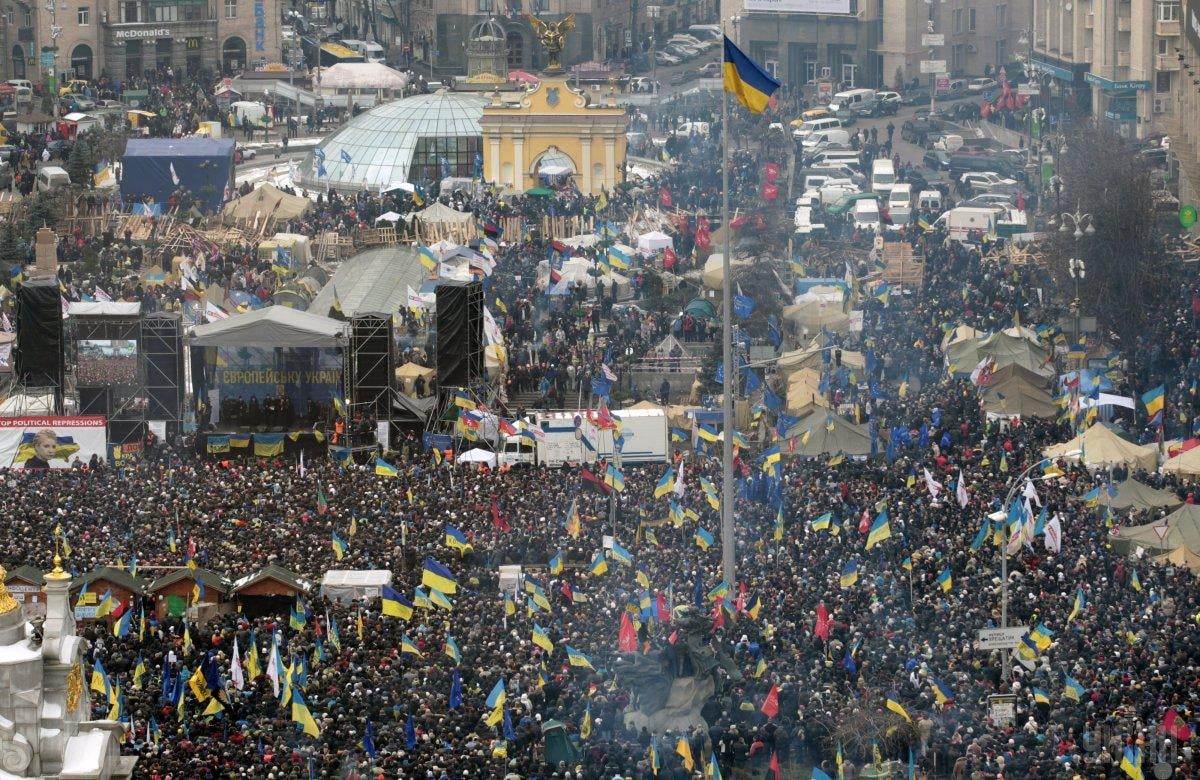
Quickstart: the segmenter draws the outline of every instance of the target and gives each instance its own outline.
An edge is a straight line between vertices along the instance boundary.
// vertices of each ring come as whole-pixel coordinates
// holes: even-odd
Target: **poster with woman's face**
[[[0,418],[0,468],[6,467],[29,470],[69,468],[76,459],[86,462],[94,455],[105,459],[107,447],[106,420],[103,416],[81,416],[77,417],[34,417]]]

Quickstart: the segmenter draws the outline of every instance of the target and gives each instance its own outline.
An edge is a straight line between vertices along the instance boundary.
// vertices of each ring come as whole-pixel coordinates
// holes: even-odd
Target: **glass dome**
[[[448,176],[475,177],[482,172],[482,137],[480,121],[487,99],[476,96],[440,92],[435,94],[419,95],[378,106],[354,118],[344,127],[326,138],[299,165],[298,185],[323,190],[330,186],[340,191],[374,190],[405,182],[427,185]]]

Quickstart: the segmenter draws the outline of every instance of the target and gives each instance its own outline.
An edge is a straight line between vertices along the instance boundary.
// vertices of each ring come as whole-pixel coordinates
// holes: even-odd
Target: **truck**
[[[1003,209],[999,207],[957,207],[942,214],[935,223],[935,227],[943,227],[947,229],[950,239],[963,242],[980,240],[984,236],[988,236],[992,239],[996,238],[996,229],[997,221]]]
[[[550,467],[596,463],[600,459],[613,460],[614,431],[597,427],[594,411],[580,410],[560,412],[538,412],[532,416],[540,434],[532,445],[527,436],[506,436],[499,463],[512,466],[533,464]],[[657,409],[629,409],[611,412],[612,417],[620,423],[620,434],[625,438],[620,457],[622,464],[665,463],[669,455],[668,427],[665,412]]]

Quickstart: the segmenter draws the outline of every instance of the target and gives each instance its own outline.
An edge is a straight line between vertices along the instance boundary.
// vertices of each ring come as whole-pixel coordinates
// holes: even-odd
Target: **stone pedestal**
[[[53,230],[44,226],[36,232],[34,241],[35,263],[35,275],[39,277],[54,276],[57,272],[57,237]]]

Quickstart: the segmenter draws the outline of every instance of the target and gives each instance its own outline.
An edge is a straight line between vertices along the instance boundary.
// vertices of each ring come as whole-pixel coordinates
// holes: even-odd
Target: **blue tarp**
[[[817,278],[807,277],[794,279],[794,294],[801,295],[807,292],[813,287],[824,286],[838,287],[848,293],[849,289],[844,279],[838,278]]]
[[[148,194],[156,202],[165,203],[176,189],[184,187],[199,199],[202,210],[216,211],[233,191],[234,179],[233,155],[235,143],[230,139],[185,138],[181,139],[132,139],[128,141],[123,159],[121,194],[126,201],[143,200]]]

